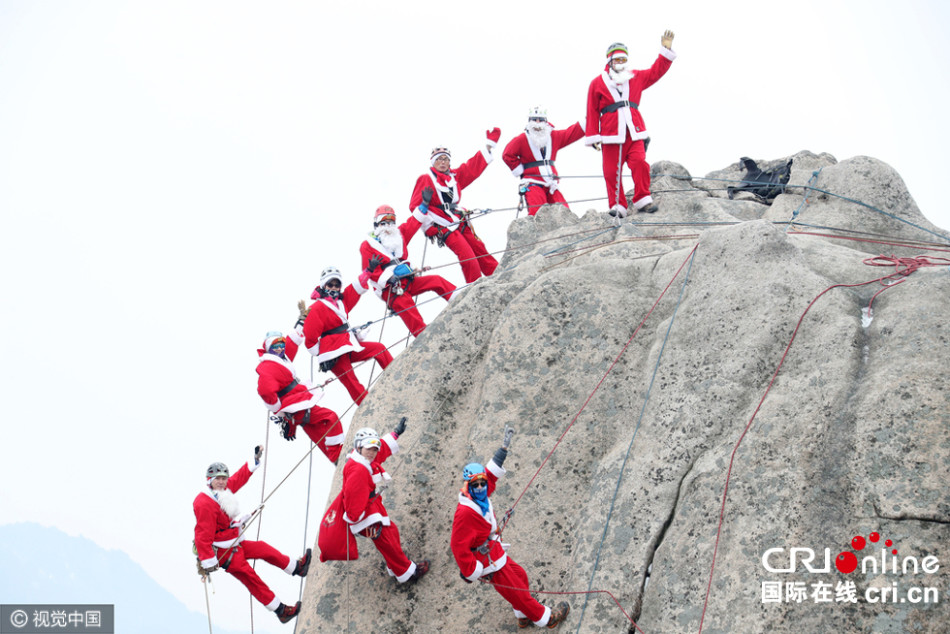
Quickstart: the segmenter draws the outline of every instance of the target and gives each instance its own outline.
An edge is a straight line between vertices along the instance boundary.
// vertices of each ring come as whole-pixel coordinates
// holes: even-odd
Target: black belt
[[[552,160],[543,160],[539,161],[536,161],[528,163],[524,163],[523,166],[525,170],[536,167],[544,166],[548,165],[553,166],[555,162]]]
[[[292,382],[283,388],[277,391],[278,398],[282,398],[286,395],[295,387],[300,383],[295,379],[293,379]]]
[[[628,101],[617,101],[601,109],[600,113],[603,114],[616,111],[624,107],[630,107],[634,109],[638,109],[638,104],[634,102]]]
[[[348,323],[344,322],[343,324],[337,327],[327,331],[323,332],[320,337],[324,337],[330,335],[341,334],[345,332],[349,329]]]

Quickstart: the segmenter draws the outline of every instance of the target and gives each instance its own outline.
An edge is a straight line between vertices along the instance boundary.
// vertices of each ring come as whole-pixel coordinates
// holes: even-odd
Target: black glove
[[[375,271],[382,263],[382,259],[378,256],[374,255],[368,262],[367,270],[371,273]]]
[[[260,464],[260,461],[263,454],[263,445],[257,445],[254,449],[254,454],[255,464]]]
[[[407,417],[402,417],[399,422],[394,429],[394,433],[397,437],[402,435],[406,428]]]
[[[434,192],[432,188],[427,186],[423,190],[421,195],[422,197],[422,201],[427,207],[430,205]]]
[[[280,423],[281,427],[281,433],[282,437],[289,441],[294,441],[296,434],[296,429],[297,425],[294,421],[285,419]]]
[[[470,584],[472,583],[472,581],[468,579],[460,572],[459,574],[463,581]]]
[[[319,364],[319,368],[321,372],[329,372],[336,364],[339,358],[340,357],[335,357],[335,358],[324,361]]]

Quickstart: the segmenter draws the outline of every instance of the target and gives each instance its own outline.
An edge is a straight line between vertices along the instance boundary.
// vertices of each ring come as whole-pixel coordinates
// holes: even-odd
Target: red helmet
[[[374,219],[374,226],[384,222],[396,222],[396,214],[394,210],[391,206],[385,204],[378,207],[375,212]]]

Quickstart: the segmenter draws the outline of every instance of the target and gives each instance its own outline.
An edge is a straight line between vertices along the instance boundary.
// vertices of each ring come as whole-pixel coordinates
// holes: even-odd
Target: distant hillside
[[[88,603],[111,604],[115,606],[116,632],[140,634],[164,634],[208,631],[207,615],[190,611],[152,578],[124,552],[117,550],[104,550],[88,539],[69,536],[59,530],[32,523],[20,523],[0,526],[0,603]],[[237,634],[214,627],[215,634]]]

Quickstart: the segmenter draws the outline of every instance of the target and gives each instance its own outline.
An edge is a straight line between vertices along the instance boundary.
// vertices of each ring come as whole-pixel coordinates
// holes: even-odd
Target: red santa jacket
[[[323,396],[322,390],[311,390],[308,382],[298,380],[293,362],[299,346],[304,340],[301,327],[299,326],[285,337],[285,359],[258,348],[260,359],[256,369],[258,376],[258,392],[269,412],[278,413],[282,412],[291,413],[313,408]]]
[[[230,516],[221,506],[214,492],[209,487],[196,497],[193,504],[196,521],[194,543],[203,568],[210,568],[218,563],[214,548],[227,548],[243,540],[243,536],[239,539],[241,524]],[[233,493],[242,488],[258,465],[248,461],[238,471],[229,477],[226,488]],[[232,513],[237,511],[233,508]]]
[[[396,265],[403,263],[409,265],[408,258],[408,243],[421,225],[421,222],[414,218],[410,218],[398,227],[403,239],[403,247],[401,253],[394,253],[390,251],[374,238],[367,239],[361,244],[360,249],[362,269],[369,272],[368,284],[378,297],[382,297],[382,292],[387,286],[395,271]],[[381,262],[373,271],[369,271],[370,261],[374,256]],[[400,283],[405,287],[408,283],[404,281]]]
[[[343,483],[338,498],[342,497],[343,519],[349,526],[351,532],[355,534],[376,523],[381,523],[388,527],[391,523],[376,486],[392,479],[380,465],[390,456],[398,453],[399,449],[396,435],[392,432],[381,437],[382,446],[374,460],[369,462],[355,450],[348,455],[343,471]]]
[[[628,130],[632,140],[644,139],[648,136],[643,119],[638,108],[641,101],[642,91],[654,84],[667,72],[676,56],[671,49],[661,48],[660,54],[650,69],[632,71],[633,77],[618,87],[610,77],[606,69],[591,82],[588,93],[585,144],[592,145],[599,142],[611,144],[619,144],[624,142]],[[624,106],[612,112],[603,112],[604,108],[621,101],[630,101],[633,106]]]
[[[462,190],[476,180],[484,171],[493,158],[488,149],[482,149],[457,168],[446,173],[437,172],[433,167],[426,173],[418,177],[409,204],[414,218],[423,224],[425,235],[430,236],[435,235],[442,228],[450,231],[457,228],[462,217],[449,211],[450,204],[459,204]],[[423,214],[418,208],[422,201],[422,193],[427,186],[435,190],[427,214]]]
[[[525,133],[520,134],[510,141],[504,149],[502,160],[511,170],[513,175],[525,181],[537,183],[547,186],[552,193],[557,190],[558,186],[557,170],[554,164],[558,150],[571,144],[584,136],[584,130],[579,122],[563,130],[553,130],[542,154],[542,149]],[[525,166],[533,163],[545,163],[540,165]]]
[[[340,300],[327,297],[320,298],[311,305],[303,327],[303,333],[307,350],[316,357],[316,361],[320,363],[339,357],[350,352],[364,350],[357,338],[348,328],[348,313],[358,302],[362,294],[369,289],[351,284],[344,289]],[[331,334],[324,334],[346,325],[345,331]]]
[[[465,488],[459,494],[459,501],[453,521],[450,543],[451,549],[462,575],[470,581],[499,570],[507,563],[507,555],[496,534],[498,528],[490,496],[494,492],[498,478],[505,473],[505,469],[491,460],[486,467],[488,483],[489,508],[487,514],[483,515],[481,509],[471,498]],[[488,552],[479,552],[480,548]]]

